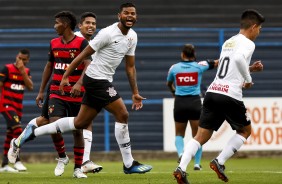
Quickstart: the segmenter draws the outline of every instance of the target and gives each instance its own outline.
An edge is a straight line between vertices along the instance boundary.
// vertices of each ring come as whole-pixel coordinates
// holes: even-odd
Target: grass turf
[[[59,177],[55,177],[53,171],[57,163],[47,163],[25,164],[28,169],[28,172],[14,173],[0,173],[0,184],[77,184],[81,183],[86,184],[171,184],[176,183],[172,175],[173,170],[176,168],[177,164],[175,160],[150,160],[143,163],[151,164],[153,168],[150,173],[142,174],[135,174],[127,175],[122,172],[122,162],[104,162],[99,164],[103,165],[103,169],[100,173],[96,174],[89,173],[87,179],[76,179],[72,177],[73,171],[73,162],[66,166],[65,173]],[[229,183],[239,184],[248,184],[253,183],[258,184],[262,184],[269,183],[267,184],[281,183],[282,173],[282,158],[271,158],[237,159],[233,158],[226,162],[226,173],[229,178]],[[190,164],[187,170],[189,174],[188,179],[191,184],[210,184],[223,183],[209,167],[209,160],[204,159],[202,162],[203,171],[192,171],[193,164]]]

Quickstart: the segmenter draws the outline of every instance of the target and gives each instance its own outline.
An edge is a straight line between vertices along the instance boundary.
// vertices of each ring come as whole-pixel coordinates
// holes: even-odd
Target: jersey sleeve
[[[203,72],[204,71],[205,71],[213,68],[214,64],[214,61],[213,64],[211,60],[205,60],[203,61],[199,61],[198,64]]]
[[[255,44],[253,42],[249,41],[250,42],[245,43],[245,47],[240,48],[239,51],[239,52],[243,54],[243,56],[247,62],[249,64],[253,53],[255,49]]]
[[[252,78],[250,74],[249,68],[249,64],[253,53],[255,49],[255,44],[253,42],[249,41],[244,44],[244,47],[241,47],[238,51],[236,55],[236,61],[238,65],[238,69],[240,73],[245,80],[245,82],[249,83],[252,82]]]
[[[126,54],[126,55],[133,56],[135,55],[135,52],[137,44],[137,38],[138,40],[136,32],[133,37],[132,44],[132,46],[131,46]]]
[[[5,65],[0,71],[0,81],[2,82],[6,81],[6,80],[8,76],[8,69]]]
[[[237,62],[238,70],[242,76],[245,80],[246,83],[248,83],[252,82],[252,78],[249,71],[249,65],[248,65],[246,60],[245,55],[241,54],[242,55],[238,54],[237,53],[235,61]]]
[[[83,51],[88,45],[89,44],[87,40],[85,39],[84,39],[81,44],[80,50]],[[87,59],[91,60],[92,59],[90,55]]]
[[[51,43],[50,43],[48,55],[48,61],[53,63],[55,60],[52,50]]]
[[[31,73],[29,68],[26,68],[27,72],[26,72],[29,77],[30,79],[31,77]]]
[[[110,43],[110,36],[106,30],[107,29],[103,29],[98,32],[98,33],[89,43],[90,46],[95,52],[99,50],[105,46]]]
[[[167,77],[167,81],[174,81],[173,69],[174,65],[172,65],[169,70],[168,73]]]

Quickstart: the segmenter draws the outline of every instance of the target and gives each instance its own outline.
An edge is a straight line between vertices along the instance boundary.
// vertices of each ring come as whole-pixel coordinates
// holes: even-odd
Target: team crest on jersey
[[[114,87],[109,87],[107,91],[108,92],[110,97],[116,96],[117,94],[116,89],[115,91]]]
[[[54,105],[50,105],[48,108],[48,114],[51,114],[54,110]]]
[[[231,48],[235,47],[235,42],[233,39],[232,41],[226,42],[224,46],[226,48]]]
[[[16,114],[14,117],[13,115],[13,119],[14,119],[16,123],[19,123],[19,118]]]
[[[72,52],[70,52],[70,57],[73,58],[75,57],[75,54]]]
[[[248,121],[250,121],[251,120],[250,115],[247,111],[245,114],[247,122]]]
[[[74,58],[75,56],[75,54],[76,50],[74,48],[73,50],[69,50],[70,56],[70,58]]]
[[[128,47],[131,47],[132,46],[133,38],[128,38]]]
[[[17,79],[18,78],[17,75],[13,75],[12,77],[13,79]]]

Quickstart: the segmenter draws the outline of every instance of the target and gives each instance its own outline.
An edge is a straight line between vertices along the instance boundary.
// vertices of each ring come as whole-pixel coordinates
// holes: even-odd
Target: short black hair
[[[136,8],[136,6],[132,3],[127,2],[129,3],[124,3],[120,5],[120,12],[122,12],[123,8],[132,7]]]
[[[244,11],[241,16],[240,27],[240,28],[244,29],[248,29],[250,27],[255,24],[260,25],[265,21],[265,20],[264,16],[257,11],[257,10],[252,9],[248,9]]]
[[[53,17],[58,18],[59,18],[64,22],[68,23],[71,29],[74,31],[77,23],[76,17],[75,17],[74,13],[73,13],[70,11],[62,11],[58,13]]]
[[[80,19],[80,23],[82,24],[86,17],[92,17],[96,19],[97,19],[97,17],[95,13],[91,12],[85,12],[81,14]]]
[[[194,45],[190,44],[185,44],[182,50],[183,54],[188,58],[196,58],[195,53],[195,49]]]
[[[25,48],[22,49],[21,50],[20,48],[19,53],[30,56],[30,52],[29,49]]]

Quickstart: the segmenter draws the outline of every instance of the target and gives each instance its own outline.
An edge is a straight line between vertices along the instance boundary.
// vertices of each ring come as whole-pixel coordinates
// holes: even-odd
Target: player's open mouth
[[[95,31],[92,29],[88,29],[87,32],[89,33],[93,33]]]
[[[126,20],[126,23],[131,25],[135,22],[133,20]]]

